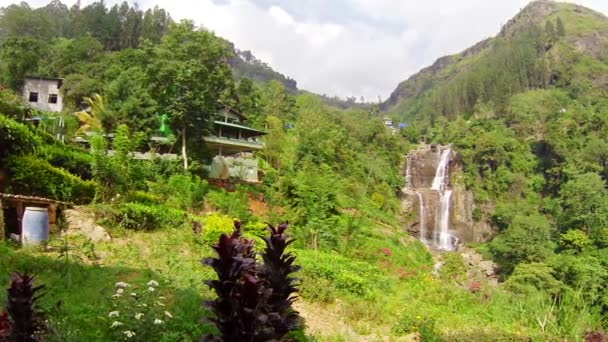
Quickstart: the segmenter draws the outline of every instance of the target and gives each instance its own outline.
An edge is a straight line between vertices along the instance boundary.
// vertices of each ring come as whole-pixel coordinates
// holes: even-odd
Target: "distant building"
[[[258,182],[258,164],[257,159],[253,158],[252,152],[263,149],[265,144],[259,138],[268,133],[245,126],[246,117],[235,111],[227,109],[219,113],[214,123],[214,127],[211,135],[204,137],[204,140],[209,148],[214,152],[215,156],[208,168],[210,178],[215,179],[236,179],[254,183]]]
[[[22,94],[24,101],[32,107],[41,111],[56,112],[61,112],[63,109],[63,104],[62,97],[59,91],[63,84],[63,79],[58,78],[40,77],[25,77]]]

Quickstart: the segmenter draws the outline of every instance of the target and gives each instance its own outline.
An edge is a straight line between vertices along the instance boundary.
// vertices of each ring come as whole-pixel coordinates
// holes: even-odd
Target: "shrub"
[[[443,265],[440,269],[440,273],[441,277],[446,279],[458,281],[462,281],[466,277],[467,267],[464,259],[462,255],[458,253],[454,252],[449,252],[442,255],[442,261]]]
[[[205,195],[208,189],[208,184],[205,180],[201,180],[198,176],[187,174],[174,174],[166,180],[160,180],[155,184],[152,185],[152,192],[159,196],[165,204],[185,210],[189,210],[197,208],[201,208],[204,202]]]
[[[225,234],[229,234],[233,231],[234,223],[233,219],[225,215],[212,213],[205,216],[203,220],[203,226],[202,230],[203,236],[203,240],[205,244],[209,245],[215,242],[219,239],[221,235]]]
[[[211,205],[220,211],[225,214],[246,222],[249,221],[252,215],[248,204],[248,196],[246,192],[239,190],[235,192],[229,192],[223,189],[212,191],[208,194],[207,199]]]
[[[41,139],[33,132],[31,128],[12,119],[0,114],[0,160],[4,159],[10,155],[15,154],[33,153],[41,144]]]
[[[565,250],[573,251],[579,253],[585,249],[591,246],[593,242],[585,232],[581,230],[577,229],[572,229],[561,235],[560,240],[560,247]]]
[[[7,161],[8,167],[11,177],[12,190],[27,194],[55,198],[63,201],[81,203],[88,203],[94,198],[96,185],[93,181],[86,181],[70,173],[63,169],[52,166],[46,161],[30,155],[12,156]]]
[[[7,313],[10,318],[10,326],[7,341],[40,341],[42,336],[46,330],[43,316],[38,306],[38,299],[42,296],[40,292],[44,287],[44,285],[35,287],[34,282],[35,278],[27,274],[23,274],[15,273],[12,278],[11,284],[7,291],[8,293]]]
[[[92,158],[91,154],[85,151],[57,143],[52,145],[45,145],[40,148],[39,156],[47,161],[54,166],[63,168],[71,173],[80,177],[83,179],[92,179],[92,173],[91,166]]]
[[[129,202],[120,204],[116,219],[119,223],[119,224],[128,229],[141,230],[153,230],[159,228],[173,226],[173,227],[182,225],[184,221],[184,214],[182,211],[164,206],[158,205],[148,205],[140,203]]]
[[[436,327],[436,323],[434,319],[428,317],[414,316],[406,313],[402,313],[397,322],[393,326],[391,330],[394,335],[403,336],[412,333],[420,333],[420,340],[425,341],[440,341],[442,340]]]
[[[253,241],[242,238],[241,222],[235,222],[235,229],[231,236],[223,234],[213,248],[217,254],[217,258],[207,258],[203,260],[204,264],[212,267],[218,276],[218,280],[210,280],[205,283],[216,292],[218,299],[205,303],[213,312],[215,316],[212,320],[220,331],[221,337],[206,336],[204,340],[213,341],[278,341],[290,331],[297,330],[300,325],[299,315],[290,307],[294,301],[292,294],[297,291],[291,274],[300,268],[294,265],[295,257],[289,253],[285,254],[285,249],[292,241],[284,234],[288,224],[283,224],[277,228],[270,226],[271,234],[266,240],[266,250],[262,255],[265,263],[261,270],[257,270]]]

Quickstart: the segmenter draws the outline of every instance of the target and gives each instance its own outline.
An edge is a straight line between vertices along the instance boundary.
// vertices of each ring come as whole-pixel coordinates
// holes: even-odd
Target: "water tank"
[[[24,246],[46,246],[49,236],[49,217],[47,208],[33,207],[26,207],[23,215],[22,224],[22,242]]]

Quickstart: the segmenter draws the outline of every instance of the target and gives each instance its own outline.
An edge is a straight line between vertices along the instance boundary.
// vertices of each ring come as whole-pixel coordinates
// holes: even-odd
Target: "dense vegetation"
[[[606,185],[607,176],[605,164],[608,110],[606,83],[596,76],[607,72],[608,65],[605,53],[595,53],[594,49],[604,45],[606,40],[588,38],[595,36],[606,37],[608,33],[608,20],[603,16],[579,6],[549,2],[537,2],[530,5],[504,28],[499,36],[487,42],[477,51],[454,57],[455,61],[436,73],[434,85],[418,96],[406,98],[395,109],[395,113],[419,124],[403,134],[414,142],[419,139],[453,145],[460,156],[465,169],[465,185],[473,191],[479,208],[477,219],[490,220],[499,232],[493,241],[479,248],[499,263],[506,286],[523,295],[540,295],[555,304],[554,323],[560,329],[566,328],[570,310],[589,315],[588,321],[605,327],[608,322],[608,254],[607,233],[608,213]],[[584,48],[580,47],[581,41],[589,44]],[[545,11],[546,15],[538,17],[537,13]],[[441,80],[441,74],[450,76]]]
[[[605,330],[608,307],[608,197],[604,188],[608,180],[605,84],[606,56],[575,49],[572,44],[594,32],[608,32],[606,20],[587,10],[568,5],[540,4],[555,9],[544,16],[523,11],[499,36],[464,54],[424,81],[423,92],[402,100],[392,111],[412,124],[395,136],[379,121],[377,108],[363,106],[347,109],[343,102],[294,91],[296,83],[276,73],[247,52],[237,51],[230,43],[188,22],[176,23],[159,7],[145,12],[125,4],[108,8],[101,2],[68,8],[55,0],[46,7],[34,10],[23,4],[3,8],[0,19],[0,122],[0,190],[38,195],[87,206],[80,208],[109,230],[113,240],[98,243],[65,230],[66,222],[59,222],[61,232],[52,236],[50,253],[33,252],[0,242],[0,285],[8,284],[10,271],[33,271],[47,292],[38,302],[50,325],[48,341],[136,340],[187,341],[218,333],[214,325],[200,320],[213,315],[201,304],[216,297],[202,282],[217,276],[199,260],[213,256],[211,245],[233,230],[233,219],[242,220],[244,240],[263,247],[267,222],[289,221],[302,281],[297,310],[310,321],[290,338],[297,340],[352,340],[418,334],[425,340],[513,340],[580,339],[588,332]],[[474,192],[479,210],[474,217],[491,221],[499,232],[492,242],[475,247],[500,264],[504,283],[496,288],[481,279],[467,287],[465,261],[456,253],[445,253],[440,271],[433,271],[433,257],[423,245],[405,233],[400,226],[401,156],[423,140],[453,145],[463,161],[466,186]],[[203,167],[209,156],[200,138],[208,129],[213,113],[227,105],[248,116],[252,126],[267,131],[265,150],[256,153],[263,175],[262,185],[236,185],[230,191],[208,184]],[[25,74],[65,77],[63,92],[67,106],[64,113],[39,113],[25,105],[16,94]],[[150,144],[148,137],[161,133],[162,114],[166,114],[172,135],[166,147],[176,150],[185,142],[189,162],[132,159],[132,153]],[[90,133],[90,151],[72,144],[72,136]],[[57,116],[65,118],[65,143],[55,140]],[[20,121],[31,116],[44,117],[38,128]],[[257,262],[273,263],[268,250]],[[263,276],[276,282],[277,273]],[[277,306],[283,318],[290,314]],[[218,319],[222,311],[212,306]]]

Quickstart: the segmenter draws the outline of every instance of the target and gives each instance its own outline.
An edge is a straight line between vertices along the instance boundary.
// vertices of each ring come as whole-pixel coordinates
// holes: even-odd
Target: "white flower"
[[[130,287],[130,284],[129,284],[125,282],[120,281],[115,284],[115,287],[122,288]]]
[[[161,302],[159,300],[156,304],[159,306],[165,307],[164,306],[166,305]]]
[[[148,290],[150,292],[154,292],[155,290],[155,288],[153,287],[149,287]]]
[[[124,289],[122,288],[118,288],[116,291],[117,294],[122,294],[124,291]]]
[[[117,298],[121,297],[121,294],[117,293],[113,295],[112,298]]]
[[[139,320],[145,315],[142,313],[137,313],[136,315],[135,313],[135,317],[138,321]]]
[[[118,321],[114,321],[111,326],[111,328],[113,328],[123,325],[123,323]]]
[[[172,318],[173,318],[172,314],[170,312],[166,311],[164,313],[167,317]]]
[[[163,300],[167,299],[163,296],[159,296],[158,299]]]
[[[109,313],[108,316],[110,318],[114,317],[118,317],[119,315],[119,311],[113,311]]]
[[[136,334],[135,332],[131,331],[123,331],[123,333],[127,338],[131,338],[135,336]]]
[[[157,286],[160,284],[154,280],[150,280],[147,284],[149,286]]]
[[[157,318],[154,320],[154,324],[157,325],[165,324],[163,323],[165,322]]]
[[[129,294],[132,296],[135,297],[137,296],[137,293],[133,292]]]

